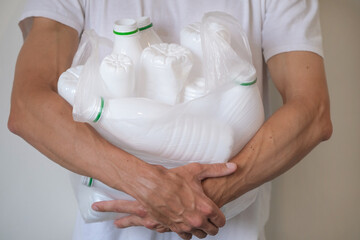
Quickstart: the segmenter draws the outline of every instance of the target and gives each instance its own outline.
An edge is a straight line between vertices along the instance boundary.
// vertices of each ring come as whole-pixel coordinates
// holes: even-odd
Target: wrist
[[[122,190],[141,202],[145,199],[147,199],[152,192],[156,191],[156,188],[158,188],[160,183],[164,181],[167,169],[161,166],[157,165],[152,165],[137,159],[137,160],[132,169],[129,169],[124,180],[122,180],[126,182],[120,183],[124,186]]]
[[[144,172],[151,171],[151,165],[146,163],[134,156],[111,144],[110,144],[105,140],[97,144],[98,151],[97,152],[98,156],[95,157],[96,161],[93,168],[94,172],[93,177],[98,180],[99,180],[110,187],[127,193],[133,196],[132,192],[136,181],[140,175],[144,174]]]
[[[226,198],[225,192],[226,186],[226,177],[223,177],[219,178],[209,178],[205,179],[202,183],[203,189],[205,194],[220,208],[227,203]]]

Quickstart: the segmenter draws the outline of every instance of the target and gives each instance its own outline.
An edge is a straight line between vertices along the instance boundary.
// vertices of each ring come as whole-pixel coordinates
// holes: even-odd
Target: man
[[[320,142],[329,138],[332,131],[329,109],[329,101],[322,58],[321,40],[316,1],[272,1],[268,0],[248,1],[163,1],[159,0],[138,2],[132,1],[48,1],[34,0],[29,3],[21,19],[20,25],[26,38],[18,58],[12,95],[9,129],[23,138],[52,160],[71,171],[97,179],[112,187],[132,195],[138,201],[134,202],[115,201],[96,203],[93,207],[99,211],[110,211],[129,212],[130,216],[118,220],[114,223],[120,228],[142,225],[157,231],[133,227],[120,230],[108,223],[85,224],[79,219],[74,238],[79,239],[178,239],[175,233],[156,233],[173,231],[185,240],[194,235],[200,238],[216,234],[226,222],[219,207],[283,173],[299,161]],[[225,11],[238,18],[248,36],[259,81],[259,89],[264,89],[264,100],[266,100],[265,66],[269,70],[271,77],[283,98],[284,105],[268,119],[242,151],[231,160],[232,164],[205,165],[191,164],[170,170],[157,166],[150,165],[112,145],[102,138],[87,124],[74,122],[71,115],[71,108],[57,93],[57,78],[70,66],[83,30],[93,28],[102,36],[110,36],[113,21],[119,18],[147,15],[152,18],[155,28],[165,42],[174,42],[178,37],[179,29],[186,24],[199,20],[204,12],[214,10]],[[256,201],[246,210],[226,223],[217,236],[221,239],[255,239],[259,238],[266,219],[266,204],[269,190],[263,185]]]

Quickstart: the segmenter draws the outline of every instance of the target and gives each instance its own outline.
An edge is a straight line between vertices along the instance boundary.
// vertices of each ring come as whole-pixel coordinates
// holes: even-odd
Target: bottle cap
[[[144,16],[137,19],[137,25],[139,29],[139,31],[142,31],[147,29],[153,26],[152,23],[150,19],[150,17],[146,16]]]
[[[117,20],[114,25],[113,32],[117,35],[130,35],[135,33],[138,32],[137,24],[135,20],[133,19],[125,18],[123,19]]]

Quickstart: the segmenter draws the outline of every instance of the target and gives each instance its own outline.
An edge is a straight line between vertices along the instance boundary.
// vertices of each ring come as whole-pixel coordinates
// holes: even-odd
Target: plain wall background
[[[273,190],[270,219],[266,227],[267,240],[323,240],[360,240],[360,209],[359,205],[360,193],[360,82],[360,0],[320,0],[321,21],[323,32],[326,71],[331,99],[331,106],[334,131],[332,138],[318,147],[296,166],[286,173],[273,181]],[[67,171],[47,159],[20,138],[7,131],[7,122],[14,69],[18,52],[22,44],[22,36],[16,23],[25,0],[0,1],[0,107],[1,111],[0,126],[0,239],[9,240],[15,239],[58,240],[71,239],[76,213],[76,204],[68,178]],[[273,89],[272,94],[272,108],[276,109],[281,103],[279,96]]]

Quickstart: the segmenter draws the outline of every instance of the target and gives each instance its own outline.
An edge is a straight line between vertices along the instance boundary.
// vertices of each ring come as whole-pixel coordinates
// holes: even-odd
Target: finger
[[[126,213],[132,215],[136,215],[141,217],[145,217],[147,213],[145,209],[136,201],[118,200],[112,200],[110,201],[103,201],[97,202],[92,205],[92,209],[96,211],[103,212],[111,212]]]
[[[201,171],[198,175],[198,179],[201,180],[211,177],[220,177],[229,175],[235,172],[237,168],[237,165],[234,163],[229,163],[207,164],[202,164],[201,167]]]
[[[114,221],[114,224],[119,228],[125,228],[135,226],[143,226],[151,230],[162,231],[162,232],[169,231],[171,230],[169,229],[155,221],[151,219],[147,219],[139,217],[134,215],[130,215],[130,216],[123,217],[118,219],[119,220]]]
[[[171,231],[169,228],[163,227],[158,227],[160,228],[156,228],[156,231],[160,233],[168,232],[172,232]]]
[[[222,211],[209,199],[209,200],[205,202],[202,204],[198,204],[198,209],[202,212],[205,217],[206,215],[206,221],[203,220],[205,219],[200,219],[194,218],[188,220],[195,226],[200,224],[201,225],[209,221],[218,228],[222,227],[225,225],[226,221],[225,217]]]
[[[142,221],[143,220],[139,217],[134,215],[130,215],[130,216],[123,217],[118,219],[114,221],[114,225],[119,228],[125,228],[135,226],[143,226]]]
[[[186,240],[190,240],[192,238],[192,234],[188,233],[177,233],[182,239]]]
[[[213,236],[217,234],[219,230],[219,228],[210,222],[208,221],[206,221],[201,228],[205,233]]]
[[[225,225],[226,221],[224,214],[220,211],[220,213],[209,216],[209,221],[214,225],[219,228],[223,227]]]
[[[195,231],[190,232],[198,238],[201,239],[206,237],[207,235],[208,234],[201,230],[193,230]]]

